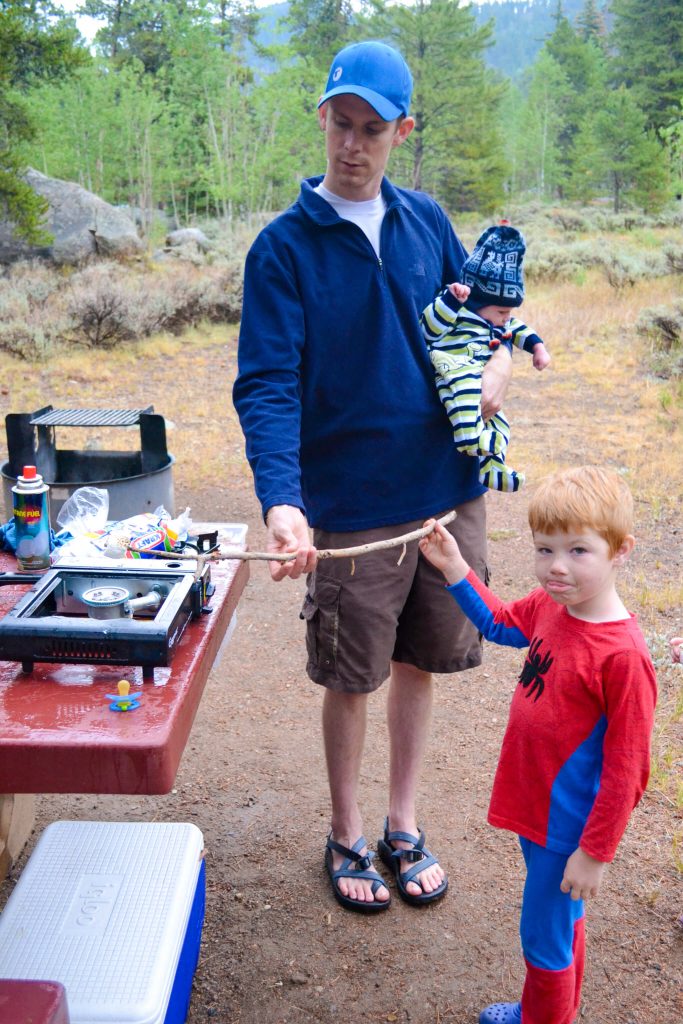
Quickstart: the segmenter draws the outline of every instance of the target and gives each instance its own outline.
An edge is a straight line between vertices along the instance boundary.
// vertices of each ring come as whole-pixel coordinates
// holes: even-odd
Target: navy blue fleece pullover
[[[456,451],[450,424],[439,399],[419,320],[422,311],[444,285],[457,279],[466,254],[442,209],[427,194],[400,189],[384,179],[381,189],[388,206],[381,230],[380,260],[359,226],[344,220],[314,190],[321,177],[303,181],[299,199],[260,233],[247,256],[237,378],[232,395],[246,439],[246,450],[264,513],[275,504],[292,504],[304,510],[311,525],[332,531],[352,531],[420,519],[480,495],[485,489],[478,483],[478,461]]]

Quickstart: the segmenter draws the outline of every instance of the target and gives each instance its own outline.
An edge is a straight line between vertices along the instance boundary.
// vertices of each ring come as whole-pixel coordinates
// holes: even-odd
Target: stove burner
[[[173,568],[153,564],[148,568],[56,567],[46,573],[0,622],[0,660],[19,661],[26,672],[32,671],[35,662],[106,663],[113,665],[141,665],[145,681],[153,679],[154,667],[168,665],[189,621],[210,610],[207,606],[214,588],[210,581],[210,566],[204,565],[199,573],[194,562],[173,562]]]
[[[137,611],[148,609],[155,610],[159,608],[166,594],[165,588],[160,585],[155,584],[147,595],[133,598],[126,589],[119,587],[98,587],[84,592],[81,596],[82,602],[86,605],[91,618],[100,619],[110,619],[130,617]]]
[[[86,604],[101,605],[116,605],[126,600],[130,596],[128,591],[122,588],[116,587],[101,587],[88,590],[82,595],[82,599]]]
[[[88,613],[91,617],[99,619],[119,618],[126,615],[126,603],[130,597],[128,590],[120,587],[97,587],[84,592],[81,599],[88,608]]]

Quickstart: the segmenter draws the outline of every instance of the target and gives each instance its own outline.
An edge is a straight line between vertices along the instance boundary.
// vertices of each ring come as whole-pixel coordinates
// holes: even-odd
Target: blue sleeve
[[[466,578],[458,583],[448,586],[448,590],[459,605],[463,612],[474,624],[485,638],[492,643],[517,648],[526,648],[529,644],[529,640],[517,627],[507,626],[501,622],[496,622],[493,611]]]
[[[305,332],[303,313],[294,273],[265,233],[254,243],[245,263],[243,308],[238,349],[238,375],[233,388],[233,400],[246,441],[246,454],[254,475],[255,489],[265,515],[271,506],[285,504],[304,509],[301,491],[300,454],[301,409],[300,392],[300,371]]]
[[[445,287],[449,284],[460,280],[462,267],[469,255],[455,232],[449,219],[444,210],[435,203],[444,222],[443,237],[443,271],[442,286]]]
[[[532,354],[536,345],[543,344],[543,339],[538,336],[536,332],[521,321],[513,317],[510,322],[509,329],[512,335],[512,341],[515,346],[531,354]]]

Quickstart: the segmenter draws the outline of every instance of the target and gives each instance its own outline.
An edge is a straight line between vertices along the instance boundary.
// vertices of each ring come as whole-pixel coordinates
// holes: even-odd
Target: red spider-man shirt
[[[503,603],[471,571],[465,580],[448,588],[467,615],[490,642],[529,649],[513,697],[490,802],[489,823],[513,831],[549,849],[570,855],[579,845],[587,854],[601,861],[611,861],[631,813],[645,790],[649,774],[650,744],[656,698],[656,679],[653,664],[635,617],[620,621],[593,623],[574,618],[540,588],[515,602]]]

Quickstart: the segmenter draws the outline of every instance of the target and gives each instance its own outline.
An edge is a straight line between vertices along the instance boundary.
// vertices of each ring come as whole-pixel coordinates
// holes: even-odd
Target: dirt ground
[[[474,1024],[479,1010],[493,1000],[518,998],[524,973],[517,934],[523,872],[515,837],[487,826],[485,808],[521,654],[488,646],[482,667],[458,677],[439,677],[432,736],[420,788],[419,815],[430,845],[450,874],[450,890],[443,902],[418,910],[395,898],[390,911],[374,919],[347,912],[335,902],[322,864],[329,809],[319,723],[321,691],[304,676],[303,624],[298,617],[304,582],[272,584],[264,564],[256,562],[238,610],[236,631],[212,670],[172,793],[163,797],[41,796],[34,837],[0,894],[4,904],[42,827],[56,819],[194,821],[204,832],[207,861],[207,908],[200,959],[187,1024],[280,1024],[394,1022],[417,1024]],[[672,1024],[683,1021],[683,894],[673,838],[680,825],[672,796],[655,780],[632,820],[600,895],[587,910],[588,960],[580,1024]],[[494,587],[506,598],[532,586],[524,493],[489,496],[490,561]],[[682,578],[680,524],[674,513],[640,508],[640,545],[625,583],[634,594],[641,574],[661,589]],[[262,547],[264,532],[247,477],[239,473],[227,489],[217,474],[206,486],[176,487],[177,507],[191,506],[198,518],[248,522],[251,548]],[[363,775],[363,805],[367,837],[374,846],[386,812],[387,747],[382,688],[372,700]],[[507,406],[516,429],[543,432],[542,390],[532,401],[521,384]],[[575,459],[583,440],[574,435],[565,407],[554,408],[555,422],[568,425],[554,440],[554,460]],[[659,729],[666,727],[682,675],[662,662]],[[662,638],[681,628],[680,611],[647,613],[646,631]],[[606,432],[619,416],[621,397],[593,394],[594,410]]]

